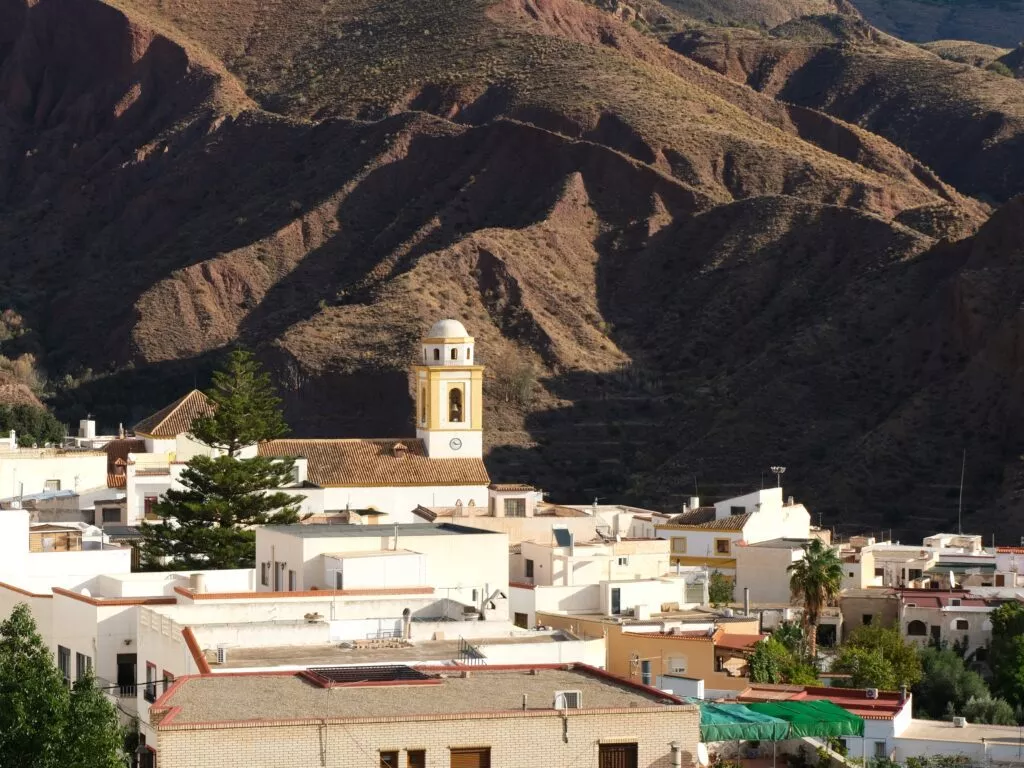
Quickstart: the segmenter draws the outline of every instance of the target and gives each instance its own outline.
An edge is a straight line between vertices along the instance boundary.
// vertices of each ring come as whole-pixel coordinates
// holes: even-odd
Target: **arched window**
[[[436,348],[434,348],[433,353],[433,358],[436,362],[440,360],[440,349]]]
[[[922,621],[918,620],[914,620],[908,623],[907,632],[907,636],[927,636],[927,625]]]
[[[457,360],[458,358],[458,352],[457,348],[453,348],[451,351],[451,359],[453,360]]]
[[[472,359],[472,351],[470,347],[466,347],[466,360],[468,361]]]
[[[427,390],[425,386],[421,388],[420,399],[420,419],[421,423],[425,424],[427,420]]]
[[[454,388],[449,391],[449,422],[463,422],[463,400],[462,389]]]

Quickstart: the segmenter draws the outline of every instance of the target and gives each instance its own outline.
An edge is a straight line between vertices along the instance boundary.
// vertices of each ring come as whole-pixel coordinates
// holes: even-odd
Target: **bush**
[[[1003,699],[993,699],[986,696],[981,698],[972,697],[963,707],[962,714],[969,722],[996,725],[1016,725],[1017,723],[1013,707]]]
[[[490,365],[490,372],[493,377],[493,385],[494,395],[501,401],[527,407],[532,402],[535,387],[537,383],[537,373],[532,361],[520,355],[506,354]]]
[[[1005,77],[1014,78],[1014,73],[1007,65],[1000,61],[993,61],[985,67],[986,70]]]
[[[715,607],[731,604],[734,600],[734,581],[717,570],[711,573],[708,592],[710,604]]]

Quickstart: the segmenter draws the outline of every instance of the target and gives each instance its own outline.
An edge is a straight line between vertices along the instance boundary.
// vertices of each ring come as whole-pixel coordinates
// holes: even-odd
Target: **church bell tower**
[[[429,458],[482,458],[482,423],[483,401],[482,396],[483,366],[475,364],[475,342],[458,320],[446,319],[435,322],[422,342],[421,361],[414,366],[416,393],[416,413],[417,437],[423,441]]]

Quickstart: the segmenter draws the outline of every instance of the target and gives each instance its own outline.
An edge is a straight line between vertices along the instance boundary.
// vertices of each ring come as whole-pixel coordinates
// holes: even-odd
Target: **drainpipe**
[[[749,617],[750,611],[750,591],[749,587],[744,587],[743,601],[744,607],[744,615]]]

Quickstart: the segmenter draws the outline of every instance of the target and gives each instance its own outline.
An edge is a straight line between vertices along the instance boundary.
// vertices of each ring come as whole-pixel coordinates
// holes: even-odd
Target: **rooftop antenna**
[[[958,510],[958,535],[962,535],[962,511],[963,489],[965,473],[966,459],[966,447],[963,451],[961,475],[959,491]]]
[[[771,466],[770,469],[772,473],[776,475],[777,481],[777,487],[781,487],[781,478],[786,470],[786,466]]]

